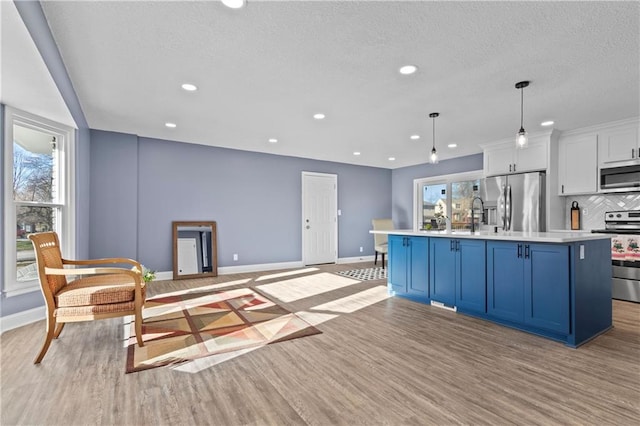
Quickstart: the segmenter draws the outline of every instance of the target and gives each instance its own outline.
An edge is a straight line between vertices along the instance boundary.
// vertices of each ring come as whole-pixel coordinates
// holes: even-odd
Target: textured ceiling
[[[522,79],[533,82],[524,92],[525,127],[531,134],[542,130],[540,122],[551,118],[562,131],[640,115],[640,2],[544,2],[250,1],[242,10],[230,10],[216,1],[198,2],[43,2],[43,8],[91,128],[216,146],[381,167],[394,168],[426,162],[432,143],[431,111],[442,113],[436,121],[436,146],[443,159],[481,152],[478,144],[514,136],[519,127],[520,92],[513,85]],[[400,76],[398,68],[409,63],[420,67],[415,75]],[[184,81],[196,84],[200,90],[190,94],[179,88]],[[326,114],[326,120],[313,120],[316,111]],[[164,128],[167,120],[178,124],[176,129]],[[413,133],[422,135],[418,141],[408,139]],[[267,143],[268,138],[278,138],[277,144]],[[457,142],[456,150],[445,146]]]

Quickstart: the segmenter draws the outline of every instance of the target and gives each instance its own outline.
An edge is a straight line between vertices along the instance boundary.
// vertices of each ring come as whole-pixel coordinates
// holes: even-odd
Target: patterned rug
[[[383,269],[380,267],[375,267],[373,268],[359,269],[344,271],[337,272],[337,274],[343,275],[349,277],[359,280],[368,280],[387,279],[387,268]]]
[[[320,331],[292,313],[251,289],[244,288],[232,290],[211,292],[196,292],[192,289],[147,299],[143,313],[144,321],[142,329],[145,347],[138,347],[132,325],[128,346],[126,372],[130,373],[157,367],[181,363],[199,358],[256,347],[320,333]]]

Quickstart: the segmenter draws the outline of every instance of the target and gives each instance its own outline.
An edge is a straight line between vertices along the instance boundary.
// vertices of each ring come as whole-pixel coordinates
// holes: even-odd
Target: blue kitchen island
[[[575,348],[612,328],[612,310],[611,289],[612,273],[610,237],[603,234],[564,232],[512,232],[424,231],[394,230],[370,232],[388,234],[388,291],[392,295],[438,306],[559,341]]]

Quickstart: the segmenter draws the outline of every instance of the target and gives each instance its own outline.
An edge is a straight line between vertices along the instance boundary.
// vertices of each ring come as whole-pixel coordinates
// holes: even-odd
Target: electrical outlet
[[[361,252],[363,252],[363,247],[360,247],[359,250]]]
[[[233,254],[233,261],[238,261],[238,254]]]
[[[583,208],[582,212],[583,216],[587,216],[588,215],[588,211],[587,208]]]

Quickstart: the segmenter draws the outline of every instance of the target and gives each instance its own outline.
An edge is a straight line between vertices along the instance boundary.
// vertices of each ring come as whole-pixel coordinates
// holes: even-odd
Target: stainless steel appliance
[[[480,190],[480,196],[484,202],[484,211],[487,224],[497,226],[507,231],[546,231],[545,208],[545,172],[534,172],[485,178],[481,183]]]
[[[602,192],[621,192],[640,191],[640,164],[635,164],[629,165],[615,167],[601,168],[600,171],[600,188]]]
[[[605,228],[593,230],[591,232],[612,234],[612,262],[613,266],[612,291],[612,298],[636,302],[640,302],[640,210],[630,210],[628,211],[611,211],[605,213]]]

